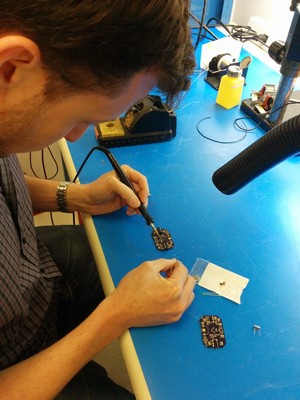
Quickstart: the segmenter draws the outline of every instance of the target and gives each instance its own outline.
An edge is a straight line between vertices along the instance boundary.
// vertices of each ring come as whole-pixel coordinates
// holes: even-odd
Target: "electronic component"
[[[253,324],[253,332],[255,336],[256,332],[258,332],[260,336],[262,334],[260,333],[261,327],[260,326],[255,324],[254,326]]]
[[[134,145],[166,141],[171,140],[176,134],[176,116],[174,112],[168,109],[166,105],[162,103],[160,96],[148,95],[143,99],[134,104],[123,116],[115,120],[95,125],[95,131],[96,137],[101,146],[112,147]]]
[[[172,239],[171,235],[167,229],[157,227],[157,232],[153,231],[151,235],[154,241],[155,245],[157,249],[162,251],[171,249],[174,247],[174,243]]]
[[[225,346],[226,342],[223,325],[221,318],[215,315],[206,315],[201,317],[200,322],[202,337],[203,342],[206,347],[213,348],[221,348]]]

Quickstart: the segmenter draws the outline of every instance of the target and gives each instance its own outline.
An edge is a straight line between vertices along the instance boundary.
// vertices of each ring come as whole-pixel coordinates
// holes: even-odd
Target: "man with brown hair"
[[[126,275],[112,294],[104,299],[93,261],[81,228],[75,227],[50,228],[35,231],[32,219],[32,211],[81,211],[94,215],[113,212],[126,205],[129,216],[135,213],[141,202],[128,187],[121,183],[113,172],[105,174],[89,185],[66,184],[23,176],[15,154],[40,149],[62,138],[73,141],[79,138],[90,124],[114,119],[143,97],[154,87],[160,88],[168,102],[174,101],[180,92],[187,89],[194,66],[194,60],[188,24],[189,2],[184,0],[104,0],[100,1],[50,0],[2,0],[0,6],[0,243],[0,399],[129,399],[133,396],[110,381],[103,370],[90,361],[102,349],[130,327],[148,326],[176,322],[193,300],[194,279],[190,277],[182,263],[174,259],[162,259],[145,262]],[[149,192],[147,181],[143,175],[129,167],[124,167],[127,175],[135,186],[140,198],[146,205]],[[166,271],[166,279],[160,274]]]

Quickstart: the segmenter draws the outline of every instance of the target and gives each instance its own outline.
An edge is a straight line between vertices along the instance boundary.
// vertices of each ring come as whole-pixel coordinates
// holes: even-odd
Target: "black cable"
[[[243,116],[245,117],[240,117],[235,119],[234,122],[234,126],[235,128],[240,130],[243,131],[251,132],[255,130],[260,125],[261,121],[258,123],[252,128],[248,128],[245,123],[244,120],[248,119],[252,119],[252,116]],[[243,125],[247,128],[243,128],[239,125],[238,121],[241,121],[245,124]]]
[[[30,168],[34,176],[39,179],[45,179],[50,180],[54,179],[57,175],[59,171],[59,167],[56,159],[49,145],[47,147],[41,150],[41,160],[44,177],[40,177],[35,171],[33,164],[33,156],[32,158],[33,153],[31,151],[29,154],[29,158]],[[45,161],[45,150],[48,150],[56,168],[54,174],[50,177],[48,177]],[[49,215],[50,217],[51,223],[53,226],[55,225],[52,211],[49,211]],[[75,225],[75,215],[73,212],[73,225]]]
[[[90,150],[81,164],[75,176],[72,181],[74,183],[76,183],[76,181],[78,178],[82,170],[92,153],[93,153],[96,149],[97,151],[99,146],[97,146],[95,147]]]
[[[222,26],[229,34],[230,36],[231,34],[231,33],[227,26],[227,25],[224,24],[219,18],[213,17],[211,18],[207,21],[207,26],[210,26],[210,22],[214,20],[218,22],[218,24]],[[216,27],[216,25],[213,25],[213,27]]]
[[[260,42],[263,45],[268,48],[270,47],[260,38],[264,35],[258,35],[256,31],[251,28],[250,26],[246,26],[229,24],[224,24],[219,18],[213,17],[207,21],[207,26],[210,26],[210,22],[214,20],[225,29],[228,34],[235,39],[244,42],[251,40]],[[214,28],[218,25],[213,25]]]
[[[297,100],[291,100],[279,107],[266,113],[266,115],[262,115],[261,118],[261,120],[252,128],[245,127],[247,132],[249,132],[253,131],[259,127],[263,120],[265,120],[273,113],[274,113],[283,108],[286,107],[291,104],[300,104]],[[245,131],[245,129],[239,126],[238,121],[242,121],[246,119],[252,119],[252,116],[245,116],[237,118],[234,121],[234,126],[238,129],[242,131]],[[243,124],[246,126],[245,123]]]
[[[59,169],[58,164],[49,146],[46,147],[46,148],[49,152],[53,161],[54,161],[56,169],[54,173],[51,177],[47,178],[47,174],[44,161],[44,148],[42,151],[42,164],[44,175],[43,179],[44,178],[47,179],[53,179],[57,176]],[[36,178],[41,178],[35,171],[33,164],[32,154],[34,153],[30,152],[29,154],[29,158],[30,168],[33,174]]]
[[[106,147],[102,146],[97,146],[92,148],[87,155],[81,165],[78,171],[73,180],[73,183],[75,183],[79,175],[92,153],[96,150],[103,152],[107,157],[117,176],[121,182],[131,189],[140,201],[140,205],[138,209],[148,225],[150,225],[155,233],[159,236],[158,232],[154,225],[154,219],[150,215],[147,209],[141,200],[138,193],[129,179],[122,169],[120,165],[113,155]]]
[[[204,138],[213,142],[221,144],[232,144],[240,142],[245,139],[246,136],[248,131],[246,130],[245,134],[240,138],[236,140],[232,141],[222,141],[215,139],[212,138],[205,135],[200,131],[199,127],[200,123],[201,123],[205,120],[212,118],[210,117],[204,117],[197,123],[196,128],[199,134]]]
[[[204,24],[204,21],[206,12],[207,4],[207,0],[204,0],[204,2],[202,12],[201,20],[199,20],[191,11],[189,14],[192,19],[199,24],[199,29],[195,45],[194,44],[194,49],[196,49],[197,48],[200,41],[202,35],[202,38],[206,38],[209,40],[216,40],[220,39]],[[213,37],[211,38],[207,37],[205,32],[205,35],[202,34],[203,29]]]
[[[36,178],[39,178],[39,176],[35,173],[32,162],[32,152],[29,153],[29,158],[30,168],[32,172]]]
[[[207,36],[206,33],[206,32],[202,34],[202,40],[205,39],[209,41],[211,41],[218,40],[216,38]],[[197,35],[196,34],[195,32],[194,34],[192,33],[193,36]],[[190,29],[194,29],[196,28],[192,28]],[[196,49],[195,47],[194,45],[194,49]],[[198,26],[197,29],[199,29]]]
[[[41,158],[43,171],[44,173],[44,178],[48,180],[46,168],[45,164],[45,160],[44,155],[45,157],[44,149],[42,149],[41,154]],[[51,212],[49,213],[51,222],[54,227],[53,213]]]
[[[257,32],[253,30],[250,26],[234,25],[232,25],[231,29],[232,37],[242,42],[245,42],[251,40],[257,36]]]
[[[44,153],[44,149],[42,149],[41,154],[42,168],[43,168],[44,176],[45,179],[48,179],[47,174],[46,168],[45,165]]]
[[[59,170],[58,164],[56,160],[50,147],[51,146],[47,146],[47,148],[55,164],[56,168],[56,170],[52,177],[48,178],[50,179],[54,179],[57,175]]]
[[[205,117],[203,118],[197,123],[196,128],[199,134],[204,138],[213,142],[221,144],[232,144],[240,142],[245,139],[248,133],[253,131],[259,127],[263,120],[264,120],[268,117],[273,113],[278,111],[278,110],[291,104],[300,104],[297,100],[292,100],[278,108],[265,115],[267,116],[262,116],[262,118],[254,127],[250,128],[248,128],[244,121],[244,120],[248,119],[252,119],[252,116],[246,116],[240,117],[235,119],[233,124],[235,128],[245,133],[244,134],[241,138],[233,141],[222,141],[215,139],[214,139],[203,134],[200,130],[199,125],[204,121],[211,118],[212,117]],[[239,124],[240,120],[244,125],[242,128]]]
[[[269,48],[269,47],[260,37],[255,30],[254,30],[249,26],[234,25],[230,25],[232,28],[232,37],[242,42],[251,41],[249,40],[256,41],[257,41],[264,45],[265,47]]]

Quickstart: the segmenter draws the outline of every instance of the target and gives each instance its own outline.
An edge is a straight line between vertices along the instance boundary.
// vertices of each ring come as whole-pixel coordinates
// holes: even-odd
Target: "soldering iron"
[[[150,225],[153,231],[158,238],[161,238],[161,234],[154,224],[154,220],[149,213],[147,209],[140,199],[138,194],[131,182],[126,175],[118,162],[111,152],[104,146],[96,146],[90,150],[80,167],[76,175],[73,180],[75,183],[82,169],[92,153],[96,150],[103,152],[107,157],[109,161],[116,173],[121,182],[127,186],[133,191],[140,201],[141,203],[138,209],[148,225]]]
[[[160,237],[160,235],[157,229],[154,224],[154,220],[149,213],[147,209],[140,199],[138,194],[131,182],[126,175],[117,161],[113,155],[107,148],[98,145],[98,149],[105,153],[121,182],[125,184],[127,186],[133,191],[140,201],[141,203],[138,209],[146,221],[147,225],[150,225],[154,232]]]

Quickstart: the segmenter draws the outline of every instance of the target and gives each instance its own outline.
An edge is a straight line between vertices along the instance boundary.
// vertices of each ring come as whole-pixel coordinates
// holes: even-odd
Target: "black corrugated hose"
[[[273,128],[261,138],[255,142],[223,166],[214,172],[212,179],[214,184],[219,190],[225,194],[233,194],[259,175],[266,171],[287,158],[300,152],[300,114],[292,118]]]

